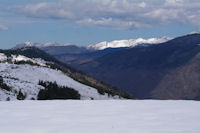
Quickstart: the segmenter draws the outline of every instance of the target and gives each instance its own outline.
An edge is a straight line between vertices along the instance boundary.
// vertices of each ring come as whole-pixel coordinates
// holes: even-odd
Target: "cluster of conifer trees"
[[[71,88],[64,86],[58,86],[56,82],[49,82],[39,81],[39,85],[43,86],[46,89],[41,89],[38,94],[38,100],[46,100],[61,99],[80,99],[80,94],[75,90]]]

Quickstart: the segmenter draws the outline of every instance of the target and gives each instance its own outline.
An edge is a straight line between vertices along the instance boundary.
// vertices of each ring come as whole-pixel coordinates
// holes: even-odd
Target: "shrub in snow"
[[[25,96],[21,91],[22,90],[20,90],[17,95],[17,99],[20,100],[24,100],[26,98],[26,94]]]
[[[31,61],[15,61],[14,64],[28,64],[34,66],[41,66],[39,64],[35,63],[34,63]]]
[[[0,75],[0,88],[1,88],[7,91],[11,91],[11,89],[8,85],[7,87],[7,84],[5,84],[2,77]]]

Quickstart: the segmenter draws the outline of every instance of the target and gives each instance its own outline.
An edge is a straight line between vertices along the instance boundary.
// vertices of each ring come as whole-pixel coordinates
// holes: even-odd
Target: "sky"
[[[104,41],[120,40],[124,39],[147,38],[167,36],[168,37],[175,37],[194,32],[199,32],[200,28],[200,0],[0,0],[0,49],[6,49],[14,47],[17,44],[24,42],[56,42],[62,44],[73,44],[82,46],[91,44],[95,44]]]

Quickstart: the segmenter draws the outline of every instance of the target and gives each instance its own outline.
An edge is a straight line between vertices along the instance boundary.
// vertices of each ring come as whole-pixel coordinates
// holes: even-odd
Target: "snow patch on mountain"
[[[46,64],[47,62],[39,58],[32,59],[21,55],[12,55],[12,62],[16,62],[25,61],[30,61],[35,64],[37,64],[41,66],[46,66]]]
[[[28,61],[38,65],[41,66],[46,66],[46,64],[47,62],[39,58],[33,58],[33,59],[26,57],[22,55],[15,55],[7,56],[3,53],[0,53],[0,62],[5,62],[9,60],[13,63],[23,61],[28,62]]]
[[[146,39],[140,38],[136,39],[122,40],[116,40],[109,42],[106,41],[98,43],[99,44],[90,45],[86,47],[89,49],[102,50],[108,48],[112,48],[127,47],[134,47],[139,45],[143,45],[143,46],[151,44],[157,44],[165,42],[170,40],[173,38],[166,37],[163,37],[159,38],[154,38]]]
[[[0,53],[0,61],[3,61],[7,60],[7,56],[3,53]]]

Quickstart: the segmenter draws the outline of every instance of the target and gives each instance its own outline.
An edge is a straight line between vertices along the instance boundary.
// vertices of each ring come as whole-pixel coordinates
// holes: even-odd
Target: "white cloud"
[[[82,25],[90,25],[105,26],[120,29],[126,29],[142,27],[156,26],[161,25],[182,23],[183,24],[191,24],[200,27],[200,1],[190,0],[162,0],[158,1],[152,0],[118,0],[120,1],[114,0],[80,0],[61,0],[63,1],[51,2],[44,2],[33,4],[29,4],[21,7],[17,9],[22,14],[26,16],[36,18],[40,18],[61,19],[71,21],[77,24]]]
[[[146,7],[146,3],[144,2],[143,2],[139,4],[140,7],[145,8]]]
[[[167,3],[175,3],[180,2],[184,2],[184,0],[166,0]]]
[[[144,25],[140,23],[132,21],[125,21],[117,19],[108,18],[106,19],[107,18],[102,18],[97,20],[91,19],[93,18],[88,18],[90,19],[86,19],[78,21],[77,20],[77,24],[81,25],[92,26],[96,25],[98,26],[111,27],[117,29],[129,29],[143,27],[149,27],[148,25]]]
[[[53,3],[41,2],[43,3],[38,3],[33,5],[31,4],[26,5],[21,11],[20,9],[20,12],[28,16],[32,17],[45,18],[62,19],[70,19],[74,18],[74,14],[69,10],[66,10],[63,4],[61,3]]]
[[[8,27],[4,25],[0,24],[0,30],[8,30]]]

